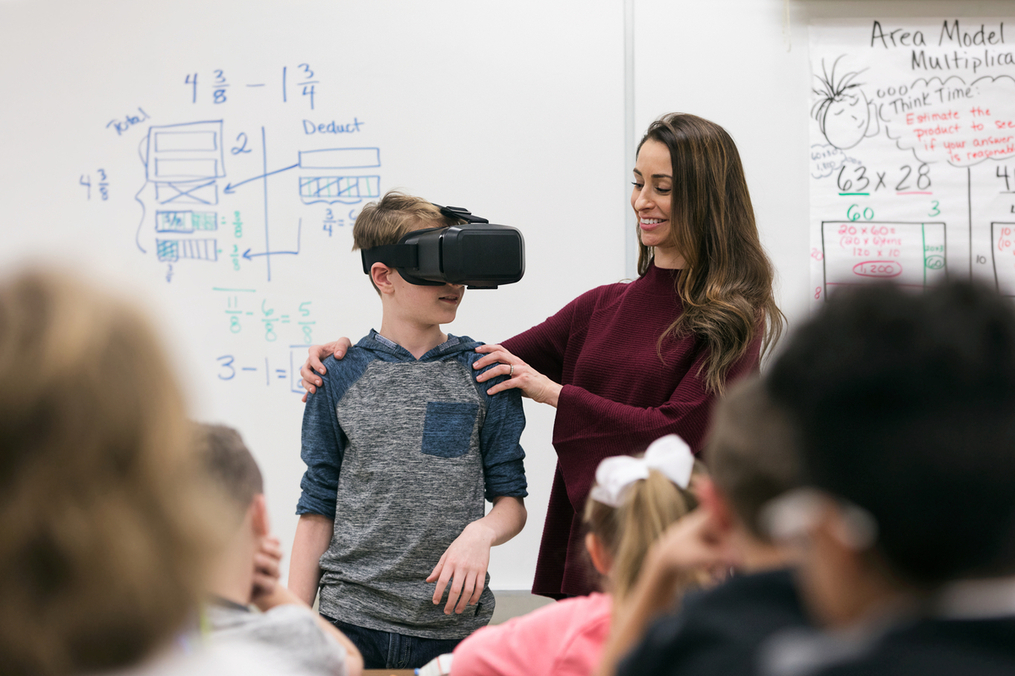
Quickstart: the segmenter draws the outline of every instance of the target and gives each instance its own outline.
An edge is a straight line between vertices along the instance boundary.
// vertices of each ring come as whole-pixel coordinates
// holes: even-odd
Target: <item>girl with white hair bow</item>
[[[588,529],[585,544],[594,567],[604,576],[607,592],[565,599],[500,625],[480,629],[458,646],[453,654],[451,676],[492,675],[587,675],[594,671],[609,633],[613,607],[621,604],[634,585],[645,557],[651,546],[669,526],[697,507],[697,501],[690,489],[692,476],[703,471],[687,444],[675,435],[669,435],[654,442],[642,457],[618,456],[606,458],[597,467],[596,480],[585,508],[584,519]],[[693,585],[695,580],[689,576],[685,585]]]

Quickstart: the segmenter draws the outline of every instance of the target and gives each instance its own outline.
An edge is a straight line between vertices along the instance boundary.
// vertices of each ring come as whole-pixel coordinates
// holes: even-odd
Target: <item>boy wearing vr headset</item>
[[[495,606],[486,571],[490,547],[510,540],[524,526],[526,485],[519,437],[525,424],[519,392],[514,390],[490,397],[486,389],[504,378],[477,383],[472,365],[480,356],[473,349],[482,343],[443,333],[440,325],[454,320],[465,286],[424,279],[400,272],[401,260],[378,261],[416,230],[451,227],[461,222],[424,200],[394,191],[362,210],[353,228],[354,249],[364,250],[371,281],[381,299],[383,310],[380,332],[372,330],[341,360],[325,359],[324,387],[308,397],[302,428],[302,457],[307,465],[297,510],[300,515],[290,567],[289,588],[311,605],[320,588],[320,612],[346,634],[362,652],[366,668],[418,668],[488,622]],[[484,495],[494,506],[484,517]],[[447,604],[439,606],[447,587]]]

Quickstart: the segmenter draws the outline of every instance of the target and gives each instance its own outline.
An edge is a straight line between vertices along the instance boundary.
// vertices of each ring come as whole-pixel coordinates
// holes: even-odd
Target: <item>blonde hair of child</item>
[[[699,501],[691,491],[679,487],[659,471],[650,468],[648,478],[636,482],[627,489],[622,505],[614,508],[589,498],[585,507],[584,520],[588,528],[604,545],[612,559],[610,578],[612,585],[611,592],[616,602],[621,603],[634,587],[646,556],[652,545],[670,525],[697,507]],[[705,469],[696,461],[693,474],[703,474]],[[697,580],[697,576],[688,574],[686,584],[691,584]]]
[[[33,270],[0,282],[0,534],[0,663],[5,674],[50,676],[106,671],[134,664],[168,642],[194,612],[202,591],[212,534],[198,468],[190,447],[192,438],[180,390],[151,327],[133,308],[68,277]]]
[[[410,232],[421,229],[442,227],[459,223],[459,219],[450,219],[444,216],[436,206],[428,201],[396,190],[386,192],[380,201],[367,204],[357,217],[353,227],[353,251],[369,249],[377,246],[397,244],[400,239]]]
[[[374,247],[397,244],[401,238],[410,232],[417,230],[442,227],[461,223],[460,220],[446,217],[441,213],[438,207],[426,200],[392,189],[384,195],[380,201],[367,204],[356,218],[353,228],[353,251],[370,249]]]

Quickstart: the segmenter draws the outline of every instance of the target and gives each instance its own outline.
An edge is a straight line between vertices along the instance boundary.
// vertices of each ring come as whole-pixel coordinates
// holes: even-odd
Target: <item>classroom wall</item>
[[[1011,2],[779,0],[601,0],[469,2],[244,1],[0,0],[0,206],[0,269],[37,261],[92,275],[150,310],[178,366],[196,417],[239,427],[265,471],[272,518],[287,551],[293,535],[300,474],[298,367],[304,344],[346,335],[357,337],[379,323],[379,306],[350,248],[350,221],[373,189],[399,187],[520,228],[527,239],[527,271],[523,282],[496,291],[469,291],[452,331],[493,342],[533,325],[588,288],[622,279],[631,267],[630,148],[651,120],[669,111],[693,112],[726,126],[740,147],[763,241],[776,267],[778,299],[793,328],[806,316],[808,296],[807,128],[810,81],[806,26],[813,17],[1004,16]],[[494,550],[491,565],[494,589],[526,589],[530,584],[555,461],[551,445],[552,409],[526,403],[529,525],[517,539]],[[215,177],[216,203],[172,203],[173,181],[149,175],[154,160],[168,157],[148,144],[152,128],[196,122],[218,125],[223,176]],[[379,159],[355,174],[362,199],[314,200],[299,191],[321,175],[301,151],[372,148]],[[156,232],[159,212],[215,212],[215,233]],[[159,260],[157,240],[217,240],[213,248],[189,245],[195,258]],[[625,83],[625,34],[633,60]],[[169,215],[162,225],[177,228],[180,218]],[[625,102],[634,122],[625,126]]]

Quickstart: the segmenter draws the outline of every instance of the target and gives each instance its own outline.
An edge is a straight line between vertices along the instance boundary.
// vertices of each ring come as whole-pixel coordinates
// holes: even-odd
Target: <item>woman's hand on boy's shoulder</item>
[[[473,368],[477,370],[492,366],[476,376],[477,382],[483,382],[499,376],[505,376],[506,380],[488,387],[487,394],[493,395],[506,390],[516,388],[520,390],[523,396],[530,398],[538,403],[546,403],[556,408],[562,386],[536,370],[500,345],[481,345],[474,351],[484,355],[473,364]]]
[[[303,403],[307,402],[307,394],[316,392],[316,388],[323,385],[322,375],[326,373],[326,369],[323,364],[323,360],[329,355],[334,356],[337,360],[341,360],[352,345],[350,340],[346,337],[342,337],[337,340],[321,345],[312,345],[308,350],[308,357],[300,369],[301,383],[306,391],[302,398]]]

